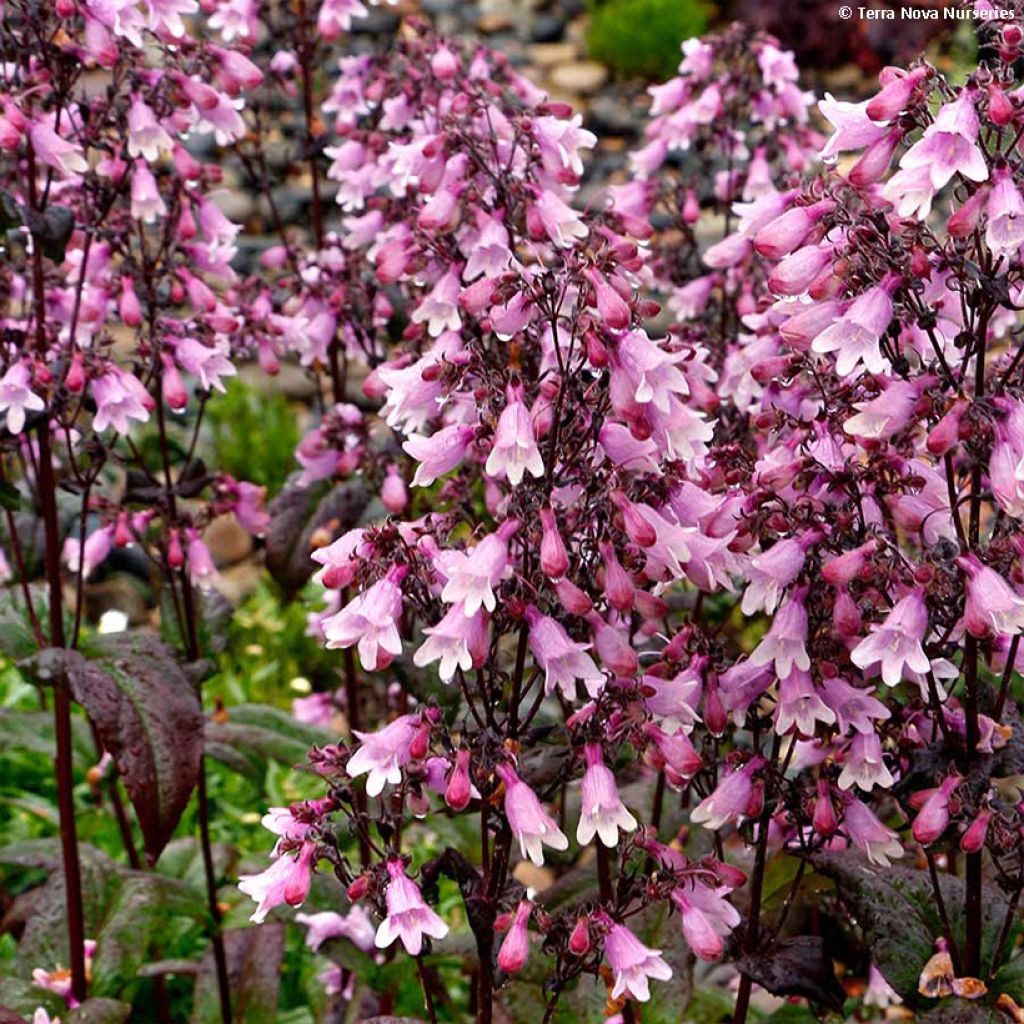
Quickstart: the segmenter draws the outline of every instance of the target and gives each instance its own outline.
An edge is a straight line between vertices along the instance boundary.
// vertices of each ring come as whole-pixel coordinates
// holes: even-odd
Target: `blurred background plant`
[[[706,31],[710,17],[710,8],[699,0],[593,0],[590,7],[591,19],[587,40],[588,51],[592,58],[607,65],[615,75],[625,78],[636,77],[652,80],[663,80],[673,75],[679,63],[680,45],[686,39],[701,35]]]

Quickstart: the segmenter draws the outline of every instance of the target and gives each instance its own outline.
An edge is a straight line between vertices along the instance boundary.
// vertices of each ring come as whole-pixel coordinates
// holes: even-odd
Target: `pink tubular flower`
[[[687,943],[696,955],[707,962],[719,959],[724,951],[724,940],[741,921],[740,913],[723,897],[731,890],[726,886],[713,889],[693,879],[688,879],[671,893],[671,899],[680,912],[683,933]]]
[[[886,788],[892,787],[894,780],[884,761],[881,742],[876,732],[866,732],[856,731],[846,752],[843,769],[838,781],[839,788],[845,790],[855,785],[869,794],[876,785]]]
[[[300,906],[308,894],[311,878],[311,863],[316,844],[303,842],[296,857],[283,853],[264,871],[258,874],[240,876],[238,888],[257,902],[257,907],[249,919],[256,923],[261,923],[271,909],[284,904]]]
[[[92,381],[91,392],[97,408],[93,421],[94,430],[100,432],[112,426],[116,433],[123,435],[129,433],[129,420],[148,421],[152,402],[148,393],[134,375],[113,367],[106,373]]]
[[[354,732],[361,744],[347,762],[346,771],[351,779],[367,773],[366,789],[369,796],[379,796],[387,782],[396,786],[401,780],[401,769],[411,760],[411,743],[420,727],[420,719],[418,715],[409,714],[401,716],[375,733]]]
[[[564,577],[569,567],[568,557],[564,543],[558,529],[554,511],[550,508],[541,509],[539,514],[542,525],[542,536],[540,552],[540,561],[542,570],[547,577],[552,580],[558,580]]]
[[[36,156],[40,162],[66,176],[82,174],[88,170],[88,164],[83,155],[81,147],[67,141],[57,134],[49,123],[42,121],[31,123],[28,128],[28,135]]]
[[[971,635],[981,638],[996,636],[1012,636],[1024,630],[1024,601],[997,572],[982,564],[973,554],[957,559],[957,563],[968,576],[964,617],[964,626]]]
[[[429,437],[415,434],[409,436],[402,446],[409,456],[419,463],[412,482],[413,487],[426,487],[442,476],[458,466],[464,458],[467,449],[475,434],[474,428],[464,424],[453,424],[438,431]]]
[[[23,430],[26,420],[26,411],[40,411],[46,407],[43,399],[31,390],[31,372],[26,362],[18,361],[10,366],[0,381],[0,413],[6,412],[6,427],[11,434],[18,434]]]
[[[950,797],[962,780],[959,775],[953,774],[943,780],[939,787],[930,791],[913,823],[912,832],[915,839],[923,846],[928,846],[940,838],[948,826],[950,820],[949,805]]]
[[[747,588],[744,593],[741,609],[744,615],[751,615],[762,610],[767,614],[773,613],[778,606],[781,594],[799,576],[805,561],[805,548],[802,542],[794,538],[788,538],[779,541],[766,551],[751,558],[746,567]]]
[[[923,593],[915,588],[893,606],[883,623],[873,626],[871,635],[860,642],[851,653],[851,661],[864,671],[880,665],[883,681],[889,686],[897,686],[907,670],[922,676],[931,670],[931,664],[921,645],[928,631],[928,616]]]
[[[403,650],[397,624],[402,610],[402,593],[400,584],[407,570],[402,565],[390,568],[386,576],[358,595],[343,608],[323,621],[322,626],[328,649],[347,648],[357,644],[362,666],[367,671],[378,671]]]
[[[209,550],[196,530],[191,528],[187,532],[188,541],[187,554],[188,566],[191,582],[200,589],[205,590],[211,589],[218,575],[216,567]]]
[[[750,656],[752,665],[762,665],[773,661],[777,677],[782,678],[788,676],[795,666],[805,672],[810,669],[810,661],[806,646],[808,619],[805,604],[808,589],[804,586],[794,589],[777,613],[768,632]]]
[[[613,921],[602,910],[594,917],[607,929],[604,939],[604,952],[613,974],[612,1000],[627,996],[644,1003],[650,999],[649,979],[668,981],[672,976],[671,967],[661,958],[661,951],[644,946],[628,928]]]
[[[988,179],[988,168],[977,142],[980,127],[971,92],[965,89],[957,99],[941,107],[933,122],[925,131],[921,139],[907,150],[900,162],[901,168],[912,171],[927,168],[933,190],[938,192],[957,173],[973,181],[979,182]]]
[[[141,157],[150,164],[159,159],[162,152],[171,152],[174,144],[170,136],[158,122],[152,110],[139,96],[134,95],[127,116],[128,134],[127,138],[129,155],[133,157]]]
[[[591,645],[573,641],[560,623],[551,617],[542,615],[535,607],[529,606],[525,612],[529,627],[529,644],[537,664],[545,673],[545,692],[550,695],[557,686],[568,701],[573,701],[576,696],[576,681],[581,680],[592,698],[599,693],[604,683],[604,676],[586,652]]]
[[[525,965],[529,951],[529,942],[528,923],[534,906],[524,899],[517,906],[512,923],[501,945],[497,959],[498,966],[508,974],[518,973]]]
[[[499,764],[496,770],[505,787],[504,809],[510,828],[519,842],[522,856],[527,857],[537,866],[542,866],[544,861],[542,848],[545,844],[556,851],[568,850],[568,839],[560,830],[555,822],[544,810],[533,790],[521,780],[509,764]]]
[[[510,386],[507,393],[507,403],[499,418],[492,448],[485,465],[485,472],[490,476],[497,479],[504,477],[514,486],[519,486],[526,471],[536,478],[543,477],[545,468],[535,437],[533,423],[529,411],[523,402],[523,388]]]
[[[630,832],[637,828],[637,821],[625,807],[619,798],[613,774],[604,763],[602,750],[599,744],[591,743],[584,747],[584,756],[587,767],[582,783],[582,806],[576,837],[581,846],[589,844],[596,833],[605,846],[614,848],[618,839],[618,831]]]
[[[346,938],[362,951],[369,952],[374,948],[374,939],[375,931],[368,913],[359,905],[353,907],[345,916],[332,911],[328,911],[311,914],[296,913],[295,920],[306,927],[306,945],[316,952],[325,941],[334,938]]]
[[[508,541],[518,528],[517,520],[505,520],[496,532],[488,535],[467,552],[446,551],[439,554],[437,560],[441,571],[447,579],[441,594],[442,601],[451,604],[461,604],[466,617],[475,616],[483,606],[489,613],[496,609],[495,588],[504,576],[509,564]]]
[[[691,814],[691,820],[711,831],[717,830],[728,822],[737,822],[748,814],[753,786],[752,775],[761,767],[762,759],[756,757],[741,768],[734,770],[723,777],[714,791],[700,802]]]
[[[988,198],[987,213],[986,243],[994,256],[1012,258],[1024,241],[1024,198],[1014,182],[1011,171],[1004,168],[994,172],[994,182]]]
[[[886,827],[864,803],[857,798],[848,796],[844,803],[843,828],[850,841],[864,852],[870,862],[884,868],[889,867],[892,860],[901,858],[904,851],[897,833]]]
[[[460,330],[461,322],[458,307],[460,288],[458,273],[453,270],[442,276],[437,282],[430,293],[423,298],[410,317],[413,323],[427,323],[429,336],[437,339],[445,330],[454,331]]]
[[[444,794],[447,805],[456,811],[463,811],[468,805],[473,794],[473,788],[469,771],[470,753],[468,749],[461,748],[456,752],[455,763],[448,777]]]
[[[841,318],[816,337],[812,343],[812,350],[821,353],[837,351],[836,370],[841,376],[849,376],[862,365],[870,373],[884,373],[888,368],[888,361],[880,352],[880,340],[888,328],[893,316],[892,293],[898,282],[893,278],[887,278],[884,282],[869,289],[856,298]]]
[[[406,874],[402,861],[396,858],[388,860],[386,867],[389,878],[385,894],[387,915],[376,930],[375,943],[378,948],[386,948],[399,938],[410,956],[418,956],[422,949],[424,935],[439,940],[448,935],[448,926],[424,901],[419,888]]]
[[[154,223],[158,218],[166,215],[167,209],[154,177],[146,165],[137,163],[133,168],[131,182],[131,216],[147,224]]]
[[[438,671],[441,679],[447,683],[452,681],[457,668],[465,672],[483,663],[487,652],[488,625],[486,613],[481,608],[475,615],[467,616],[464,605],[460,602],[451,606],[440,622],[423,630],[427,638],[414,654],[413,661],[417,667],[424,667],[436,661],[440,662]]]

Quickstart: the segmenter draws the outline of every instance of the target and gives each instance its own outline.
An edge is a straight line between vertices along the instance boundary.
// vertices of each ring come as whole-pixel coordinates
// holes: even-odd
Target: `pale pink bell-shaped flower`
[[[150,163],[157,161],[162,153],[172,151],[174,144],[172,138],[160,124],[151,108],[136,94],[132,99],[127,116],[127,124],[128,130],[127,141],[129,156],[140,157]]]
[[[499,418],[492,447],[485,464],[485,472],[490,476],[498,479],[505,477],[514,486],[518,486],[526,472],[537,478],[544,476],[544,463],[537,444],[532,418],[523,400],[523,388],[510,386],[507,393],[507,403]]]
[[[866,672],[879,665],[883,681],[889,686],[896,686],[904,677],[906,670],[919,674],[926,674],[932,667],[922,645],[928,630],[928,616],[923,592],[916,589],[911,591],[894,605],[883,622],[871,627],[872,632],[853,649],[850,656],[852,663]]]
[[[310,882],[311,862],[315,849],[315,844],[303,842],[296,857],[286,853],[274,860],[266,870],[258,874],[240,876],[238,888],[257,902],[257,907],[249,919],[256,923],[261,923],[271,909],[284,904],[299,906],[307,898]]]
[[[474,427],[464,424],[452,424],[429,436],[411,434],[403,444],[403,450],[419,464],[412,482],[413,487],[428,486],[439,477],[456,468],[462,461],[475,433]]]
[[[986,243],[993,255],[1012,259],[1024,241],[1024,198],[1014,182],[1012,173],[1004,168],[995,172],[993,185],[988,199],[987,214]]]
[[[766,551],[752,557],[746,565],[745,574],[747,585],[743,598],[741,609],[744,615],[752,615],[759,611],[771,615],[778,606],[781,595],[790,584],[794,582],[802,570],[805,559],[805,546],[797,538],[785,538],[777,542]]]
[[[576,838],[581,845],[589,844],[596,833],[605,846],[614,847],[618,840],[618,831],[631,832],[637,828],[637,821],[625,807],[619,798],[614,776],[604,763],[602,750],[599,744],[591,743],[584,747],[584,756],[587,767],[582,783],[582,803]]]
[[[440,678],[446,683],[451,682],[457,669],[467,672],[482,663],[487,653],[488,626],[486,612],[481,608],[473,616],[467,616],[463,603],[459,602],[451,606],[440,622],[423,630],[426,639],[414,653],[413,660],[416,667],[424,667],[436,661],[440,662],[438,670]]]
[[[505,787],[504,809],[511,830],[519,842],[521,855],[530,859],[538,867],[543,865],[543,845],[562,852],[568,848],[568,839],[560,830],[555,822],[544,810],[533,790],[521,780],[509,764],[499,764],[496,770]]]
[[[413,323],[426,323],[430,337],[436,338],[446,331],[458,331],[461,325],[461,320],[458,307],[458,300],[461,287],[457,270],[450,270],[438,280],[431,291],[419,303],[410,318]]]
[[[167,214],[167,208],[160,194],[155,177],[145,164],[135,164],[132,171],[131,186],[131,217],[150,225]]]
[[[703,825],[709,830],[715,831],[728,822],[737,822],[748,814],[753,787],[752,776],[761,766],[763,759],[756,757],[745,765],[723,776],[715,790],[698,804],[691,814],[691,820],[695,823]]]
[[[880,339],[887,331],[893,315],[892,293],[897,283],[895,276],[891,276],[880,284],[870,288],[855,299],[840,319],[820,333],[812,343],[812,350],[819,353],[837,352],[836,371],[842,376],[849,376],[861,365],[870,373],[885,373],[890,363],[880,352]]]
[[[328,649],[345,648],[357,645],[361,663],[365,671],[376,671],[403,651],[398,625],[402,610],[402,594],[400,583],[407,571],[405,566],[395,566],[381,579],[356,597],[340,610],[323,621],[322,627]]]
[[[396,858],[388,861],[386,867],[389,879],[385,894],[387,915],[376,930],[375,943],[378,948],[386,948],[399,938],[409,956],[418,956],[422,950],[424,935],[440,940],[448,934],[448,926],[424,901],[419,888],[406,874],[402,861]]]
[[[44,400],[31,390],[31,371],[25,362],[19,361],[12,364],[0,380],[0,413],[6,412],[6,427],[11,434],[18,434],[23,430],[26,420],[26,411],[39,411],[45,408]]]
[[[723,897],[731,890],[726,886],[713,889],[693,879],[688,879],[671,893],[671,898],[680,913],[682,928],[685,940],[696,955],[707,962],[719,959],[724,951],[724,939],[740,924],[741,918],[739,912]]]
[[[642,1003],[650,999],[649,979],[668,981],[672,976],[672,970],[662,957],[660,950],[648,948],[626,927],[612,921],[602,910],[595,917],[607,930],[603,940],[604,952],[613,976],[613,984],[610,996],[614,1000],[626,995]]]
[[[462,604],[464,613],[468,617],[476,615],[481,607],[492,613],[496,607],[495,588],[504,576],[509,565],[508,542],[518,528],[518,520],[510,519],[504,521],[494,533],[488,535],[467,552],[445,551],[439,554],[437,560],[440,570],[447,579],[441,593],[442,601],[451,604]]]
[[[775,730],[780,735],[785,735],[794,729],[801,736],[813,736],[818,722],[829,725],[835,721],[835,714],[822,698],[808,672],[794,669],[789,675],[780,681],[775,720]]]
[[[420,727],[420,718],[416,714],[402,715],[375,733],[354,732],[361,744],[347,762],[346,771],[351,779],[367,773],[366,789],[369,796],[377,796],[382,792],[385,784],[397,785],[401,780],[401,770],[411,759],[411,744]]]
[[[113,367],[108,372],[92,381],[91,392],[96,405],[96,412],[93,419],[93,427],[98,433],[112,427],[117,434],[128,434],[130,427],[129,420],[148,421],[152,402],[151,397],[134,375]]]
[[[545,672],[545,692],[550,695],[557,686],[568,701],[573,701],[576,696],[576,680],[582,681],[592,697],[596,696],[604,686],[604,676],[587,653],[591,645],[573,641],[560,623],[551,617],[542,615],[535,607],[529,606],[525,612],[529,627],[529,642],[536,664]]]
[[[795,588],[776,614],[770,629],[750,656],[750,662],[754,665],[773,663],[778,677],[783,679],[790,674],[794,666],[806,672],[810,670],[810,660],[806,647],[808,620],[805,604],[808,589],[804,586]]]
[[[892,774],[885,765],[881,743],[877,733],[856,731],[844,756],[843,768],[838,781],[839,788],[845,790],[855,785],[869,794],[876,785],[885,788],[892,787],[894,780]]]
[[[981,638],[1016,634],[1024,630],[1024,601],[997,572],[981,563],[973,554],[957,559],[957,563],[968,576],[964,617],[964,626],[971,635]]]
[[[847,797],[845,801],[843,819],[844,830],[851,842],[865,854],[870,862],[884,868],[889,867],[892,860],[901,858],[904,852],[898,834],[884,825],[864,803],[855,797]]]
[[[907,150],[900,162],[901,168],[908,170],[927,169],[933,189],[937,191],[945,186],[956,173],[975,182],[985,181],[988,176],[988,168],[977,142],[980,126],[971,91],[964,89],[956,100],[942,106],[931,125],[926,128],[922,138]]]

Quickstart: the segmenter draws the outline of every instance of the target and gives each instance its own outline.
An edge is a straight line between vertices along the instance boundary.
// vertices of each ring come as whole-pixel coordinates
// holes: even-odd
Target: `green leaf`
[[[264,780],[268,760],[274,760],[290,766],[304,763],[311,746],[332,742],[337,738],[331,732],[298,722],[281,709],[263,705],[248,704],[231,707],[227,711],[226,720],[208,722],[206,729],[206,753],[235,771],[257,782]]]
[[[39,649],[31,626],[26,604],[20,588],[7,587],[0,590],[0,651],[16,662],[32,655]],[[47,606],[40,591],[33,590],[33,605],[37,616],[45,616]]]
[[[97,947],[93,967],[93,989],[99,992],[118,993],[137,976],[149,953],[150,939],[158,937],[166,928],[168,917],[187,917],[203,921],[208,917],[202,892],[182,881],[147,872],[125,872],[122,876],[122,883],[106,910],[105,919],[97,938]]]
[[[269,922],[257,927],[227,931],[223,933],[232,1003],[232,1021],[236,1024],[275,1024],[277,1017],[278,994],[284,950],[284,925],[279,922]],[[212,947],[205,954],[196,983],[191,1024],[220,1024],[219,996]]]
[[[8,481],[0,481],[0,507],[13,512],[19,510],[21,506],[21,495],[16,486]]]
[[[22,711],[4,708],[0,712],[0,733],[3,737],[5,751],[20,749],[52,759],[56,749],[54,725],[52,713],[40,711]],[[83,770],[96,761],[97,757],[94,744],[85,721],[77,717],[72,720],[73,736],[73,753],[76,766]]]
[[[79,1006],[68,1012],[66,1016],[67,1024],[124,1024],[131,1018],[131,1004],[112,999],[104,998],[90,998]]]

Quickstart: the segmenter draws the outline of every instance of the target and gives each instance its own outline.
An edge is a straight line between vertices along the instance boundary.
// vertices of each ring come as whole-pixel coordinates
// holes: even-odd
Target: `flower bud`
[[[471,796],[471,783],[469,771],[470,751],[465,749],[461,749],[456,752],[455,764],[448,778],[445,793],[445,800],[449,807],[456,811],[462,811],[468,806]]]
[[[568,947],[569,951],[574,955],[580,957],[585,955],[589,950],[591,945],[588,918],[582,914],[578,919],[569,938]]]
[[[558,531],[554,512],[550,507],[540,510],[540,517],[542,525],[542,536],[540,550],[540,560],[541,568],[546,577],[552,580],[560,580],[568,570],[569,562],[564,543]]]

